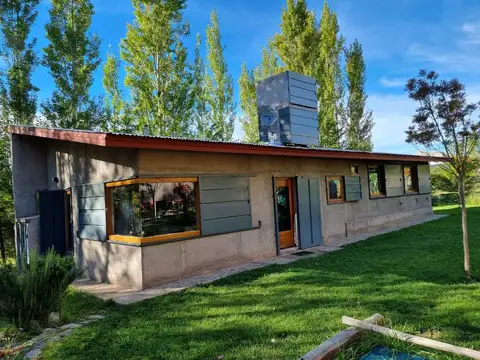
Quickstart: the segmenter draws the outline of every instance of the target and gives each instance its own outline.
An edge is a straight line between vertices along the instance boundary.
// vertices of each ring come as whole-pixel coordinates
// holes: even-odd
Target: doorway
[[[277,217],[280,249],[290,248],[295,246],[295,207],[293,187],[294,181],[290,178],[277,178],[275,182],[276,190],[276,197]]]

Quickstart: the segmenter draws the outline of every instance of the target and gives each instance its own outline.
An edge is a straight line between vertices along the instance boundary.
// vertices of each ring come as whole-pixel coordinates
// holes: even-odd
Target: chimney
[[[318,146],[319,142],[318,116],[317,109],[316,83],[315,79],[291,71],[287,71],[282,73],[272,76],[256,84],[257,103],[259,126],[259,133],[260,141],[278,145]]]
[[[143,134],[144,136],[148,136],[149,134],[148,125],[144,125]]]

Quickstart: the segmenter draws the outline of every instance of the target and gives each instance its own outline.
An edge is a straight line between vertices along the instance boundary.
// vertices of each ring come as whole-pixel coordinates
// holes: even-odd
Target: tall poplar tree
[[[56,86],[51,99],[42,104],[43,112],[48,122],[54,127],[88,129],[93,129],[99,126],[103,118],[103,107],[101,103],[91,98],[89,94],[89,90],[94,80],[94,73],[100,64],[99,53],[100,39],[95,35],[88,34],[94,13],[94,9],[90,0],[51,0],[50,21],[45,27],[46,31],[46,37],[50,42],[44,49],[44,64],[50,71]]]
[[[186,6],[186,0],[133,0],[135,21],[127,25],[127,36],[121,41],[121,58],[126,64],[126,73],[125,85],[130,88],[133,102],[133,110],[141,130],[146,125],[152,135],[187,136],[191,135],[192,113],[194,104],[193,79],[187,60],[187,51],[183,43],[182,39],[189,35],[189,25],[183,21],[183,12]]]
[[[218,14],[216,10],[212,10],[210,18],[211,22],[207,27],[206,32],[206,45],[207,49],[205,79],[204,77],[205,101],[206,109],[208,116],[203,118],[208,122],[202,126],[206,131],[203,138],[226,141],[231,141],[234,129],[234,122],[236,117],[233,88],[233,79],[228,70],[227,63],[224,56],[224,46],[222,45]]]
[[[319,119],[320,145],[324,147],[337,148],[342,147],[342,138],[345,131],[346,121],[345,110],[343,102],[345,93],[341,63],[341,56],[344,40],[341,35],[336,14],[330,10],[325,0],[320,22],[319,35],[319,39],[317,53],[319,63],[316,76],[318,88],[317,92],[319,103]]]
[[[106,116],[107,118],[104,124],[104,131],[131,133],[135,132],[136,128],[129,110],[129,105],[123,99],[123,93],[119,85],[119,80],[120,60],[109,51],[106,61],[103,68],[103,85],[106,95],[105,100]]]
[[[273,46],[282,61],[288,69],[309,76],[316,76],[316,69],[318,61],[314,48],[318,45],[318,34],[314,11],[308,10],[306,0],[287,0],[286,6],[282,12],[282,20],[280,26],[281,32],[275,35],[273,39]]]
[[[245,141],[254,143],[259,142],[259,136],[258,115],[256,101],[256,96],[255,83],[282,71],[277,54],[274,51],[270,45],[262,50],[262,59],[261,64],[252,71],[248,70],[245,63],[242,66],[239,80],[240,94],[240,107],[242,111],[242,115],[240,121],[244,134]]]
[[[2,37],[2,46],[0,50],[0,54],[6,63],[6,69],[1,77],[0,90],[0,103],[2,110],[2,121],[3,125],[10,123],[25,125],[31,125],[35,119],[36,111],[36,94],[38,90],[31,82],[32,73],[38,64],[38,58],[35,50],[36,38],[29,40],[31,29],[38,15],[37,6],[41,0],[12,0],[0,2],[0,29]]]
[[[366,75],[366,68],[363,56],[363,52],[361,44],[356,39],[346,51],[346,71],[348,91],[348,128],[346,134],[346,138],[347,148],[354,150],[372,151],[373,145],[371,140],[373,124],[372,112],[366,108],[366,103],[367,97],[365,89]]]

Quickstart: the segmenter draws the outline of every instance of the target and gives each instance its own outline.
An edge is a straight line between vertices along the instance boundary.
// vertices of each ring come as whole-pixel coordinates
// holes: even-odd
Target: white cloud
[[[411,120],[416,108],[415,102],[408,98],[407,94],[396,95],[395,94],[374,94],[369,96],[368,101],[368,107],[372,110],[375,124],[372,133],[372,139],[374,146],[374,151],[382,152],[405,153],[415,153],[416,149],[411,145],[405,142],[406,136],[405,132],[410,124]]]
[[[387,88],[404,87],[406,83],[407,80],[403,78],[389,78],[385,76],[383,76],[380,80],[380,84]]]
[[[477,23],[464,23],[461,28],[464,34],[465,34],[465,38],[460,41],[460,45],[479,45],[480,43],[480,22],[475,22]]]

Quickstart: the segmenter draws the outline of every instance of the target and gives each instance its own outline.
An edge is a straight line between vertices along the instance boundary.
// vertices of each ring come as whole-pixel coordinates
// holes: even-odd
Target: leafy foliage
[[[138,120],[138,124],[141,130],[146,126],[151,135],[190,136],[192,119],[194,106],[193,77],[187,61],[187,51],[183,43],[183,38],[189,35],[189,25],[183,21],[183,11],[186,6],[186,0],[133,0],[135,21],[127,26],[127,36],[121,41],[121,58],[126,64],[126,72],[125,85],[130,88],[133,103],[132,110]]]
[[[100,40],[96,35],[90,36],[88,32],[94,12],[91,0],[52,0],[52,5],[49,11],[51,21],[45,26],[46,36],[50,43],[43,49],[44,53],[43,64],[48,67],[56,86],[51,98],[42,104],[44,116],[50,125],[54,127],[84,129],[93,129],[99,126],[104,119],[103,106],[99,101],[90,98],[89,90],[93,82],[93,74],[100,64],[99,53]]]
[[[32,74],[38,63],[38,58],[35,51],[36,39],[28,41],[31,29],[37,17],[38,13],[36,9],[41,0],[12,0],[0,2],[0,28],[3,40],[3,45],[0,54],[7,64],[7,69],[3,75],[0,85],[0,103],[2,111],[2,125],[4,126],[10,123],[29,125],[33,123],[36,112],[36,93],[39,89],[31,83]]]
[[[367,97],[365,89],[366,75],[366,67],[363,56],[363,52],[361,44],[356,39],[346,51],[346,69],[348,93],[348,117],[349,121],[346,133],[346,147],[350,149],[368,151],[372,151],[373,145],[371,138],[371,134],[373,126],[372,112],[366,109],[366,105]]]
[[[412,124],[406,132],[407,136],[407,142],[418,146],[422,146],[428,150],[428,154],[440,154],[449,160],[438,165],[452,174],[457,180],[459,199],[462,210],[462,220],[464,255],[464,267],[466,278],[470,280],[470,257],[468,239],[465,181],[473,154],[478,144],[480,125],[480,121],[471,117],[479,107],[480,103],[468,103],[464,85],[456,79],[448,80],[439,80],[439,75],[434,71],[420,70],[418,76],[409,80],[406,86],[406,90],[410,98],[419,103],[417,110],[412,119]]]
[[[42,256],[35,254],[31,255],[29,264],[23,263],[19,271],[12,265],[7,265],[0,267],[0,316],[5,318],[19,328],[29,328],[33,321],[44,322],[50,313],[59,311],[62,299],[68,287],[82,272],[76,267],[74,259],[57,255],[52,250]]]
[[[229,141],[232,139],[236,114],[235,110],[236,105],[233,99],[233,80],[228,71],[228,67],[224,55],[224,47],[221,41],[221,35],[218,14],[216,10],[212,10],[210,18],[211,23],[207,26],[206,33],[206,45],[207,49],[206,64],[206,68],[203,83],[203,87],[204,113],[197,124],[198,128],[198,137],[206,139]]]

